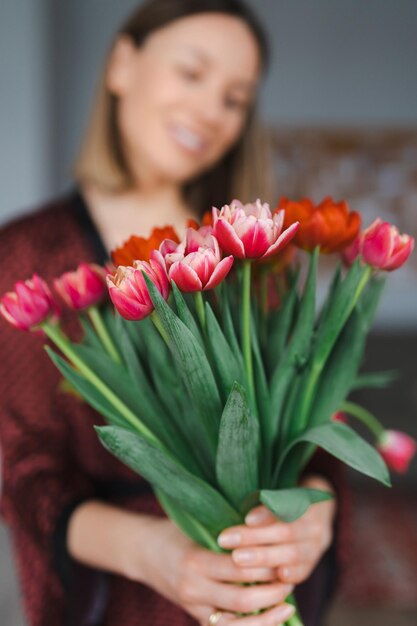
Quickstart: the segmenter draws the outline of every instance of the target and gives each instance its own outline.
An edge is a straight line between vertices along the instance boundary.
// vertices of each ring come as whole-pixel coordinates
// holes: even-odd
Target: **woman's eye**
[[[239,98],[227,97],[229,98],[225,98],[225,104],[226,108],[234,110],[241,110],[243,111],[247,109],[249,105],[249,103],[245,100],[237,99]]]

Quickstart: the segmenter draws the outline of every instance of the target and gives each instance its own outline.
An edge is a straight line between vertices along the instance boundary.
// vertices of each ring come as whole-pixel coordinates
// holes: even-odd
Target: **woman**
[[[3,353],[0,376],[3,404],[0,424],[3,453],[4,488],[1,509],[13,532],[27,615],[30,626],[70,625],[208,625],[265,626],[284,623],[291,613],[284,600],[295,584],[306,582],[297,589],[307,626],[318,625],[334,573],[334,550],[330,550],[335,523],[335,501],[314,505],[304,517],[292,524],[282,524],[262,507],[255,509],[245,525],[224,532],[219,542],[233,553],[214,555],[193,544],[163,515],[147,483],[139,479],[102,449],[91,426],[100,418],[75,398],[60,391],[57,373],[36,344],[43,339],[19,335],[1,325]],[[3,272],[0,282],[1,292],[9,290],[15,280],[36,271],[48,279],[75,267],[80,260],[103,262],[111,250],[134,233],[147,236],[153,226],[171,224],[182,234],[186,220],[235,197],[248,201],[257,195],[271,200],[266,182],[266,163],[256,127],[255,106],[257,87],[267,61],[267,49],[262,31],[253,15],[237,0],[153,0],[140,7],[118,34],[110,54],[91,121],[76,167],[78,191],[3,229],[0,240]],[[303,479],[304,484],[332,490],[339,465],[323,455],[317,455]],[[233,613],[254,611],[267,607],[266,613],[236,619]],[[259,581],[258,585],[248,587],[229,583]]]

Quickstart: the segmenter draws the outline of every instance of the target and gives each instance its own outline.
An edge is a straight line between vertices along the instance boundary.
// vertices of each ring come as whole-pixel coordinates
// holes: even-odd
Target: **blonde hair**
[[[184,185],[184,196],[189,204],[200,214],[214,206],[220,206],[236,198],[248,203],[258,197],[265,201],[273,201],[272,150],[268,135],[261,125],[255,107],[250,111],[240,138],[227,154],[211,169]],[[134,182],[123,154],[123,147],[117,123],[117,98],[107,89],[106,80],[108,59],[98,86],[89,121],[74,168],[75,179],[81,183],[92,183],[101,189],[113,193],[120,193],[133,187]],[[194,13],[212,11],[230,13],[244,19],[252,29],[261,49],[263,65],[267,63],[267,50],[263,32],[249,9],[237,0],[218,0],[214,2],[209,0],[151,0],[137,9],[119,33],[131,36],[137,45],[141,45],[151,32],[175,19]]]

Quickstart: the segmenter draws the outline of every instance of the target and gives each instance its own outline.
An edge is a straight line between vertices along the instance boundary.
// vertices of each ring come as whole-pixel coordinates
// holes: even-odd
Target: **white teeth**
[[[174,126],[172,129],[175,137],[179,143],[190,150],[195,151],[199,151],[203,149],[205,145],[205,141],[203,140],[197,135],[188,129],[184,127],[180,126]]]

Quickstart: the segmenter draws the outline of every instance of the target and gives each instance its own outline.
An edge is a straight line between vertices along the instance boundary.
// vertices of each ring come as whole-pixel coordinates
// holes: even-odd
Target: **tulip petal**
[[[229,272],[232,266],[235,258],[231,255],[226,257],[219,263],[214,270],[210,278],[204,287],[204,291],[217,287],[225,278]]]
[[[245,257],[245,250],[242,242],[237,235],[233,227],[224,218],[218,218],[214,226],[213,232],[219,242],[220,246],[225,253],[232,254],[237,258],[244,259]]]
[[[295,222],[285,230],[282,233],[275,243],[271,245],[262,258],[266,258],[276,253],[288,244],[295,236],[298,230],[299,226],[299,222]]]
[[[364,233],[362,244],[362,257],[365,263],[373,267],[382,269],[388,262],[392,254],[394,246],[394,238],[391,225],[385,221],[377,225],[375,221]]]
[[[407,261],[413,250],[414,246],[414,239],[407,235],[403,237],[405,243],[400,246],[397,251],[395,251],[388,262],[383,269],[387,271],[391,271],[395,270],[399,268]]]
[[[247,218],[243,224],[238,226],[238,234],[243,244],[246,258],[259,258],[263,256],[270,246],[272,237],[272,230],[271,225],[266,224],[255,218]]]
[[[169,274],[170,279],[174,281],[179,289],[184,292],[202,291],[202,283],[194,269],[184,262],[176,262],[170,267]]]

